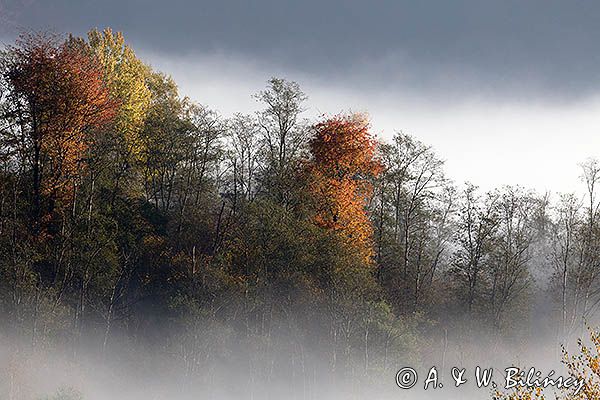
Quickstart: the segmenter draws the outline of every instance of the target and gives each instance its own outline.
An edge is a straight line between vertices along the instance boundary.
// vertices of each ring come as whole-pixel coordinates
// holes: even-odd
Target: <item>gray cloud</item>
[[[446,171],[458,182],[469,180],[486,188],[507,183],[523,185],[541,190],[580,191],[578,163],[590,156],[599,157],[600,141],[600,69],[596,47],[600,26],[600,2],[537,0],[488,0],[363,2],[352,1],[320,3],[314,0],[300,2],[223,0],[208,3],[177,0],[156,4],[138,0],[72,1],[0,0],[0,36],[13,37],[19,29],[46,29],[83,35],[89,28],[110,26],[123,32],[143,59],[157,68],[173,75],[184,93],[228,116],[237,111],[252,112],[258,105],[249,95],[261,89],[271,75],[297,80],[310,97],[309,112],[311,116],[350,110],[371,112],[374,132],[385,138],[400,128],[433,146],[447,162]]]
[[[152,3],[140,0],[68,1],[0,0],[0,10],[11,23],[3,24],[9,33],[25,28],[44,29],[82,34],[90,28],[109,26],[123,31],[135,46],[168,55],[200,54],[226,52],[329,79],[347,80],[347,85],[367,86],[371,88],[396,86],[403,89],[444,94],[450,96],[471,92],[486,95],[519,97],[540,96],[561,99],[585,96],[600,90],[600,61],[597,48],[600,26],[600,3],[596,1],[521,0],[391,1],[318,1],[239,0],[197,1],[174,0]]]

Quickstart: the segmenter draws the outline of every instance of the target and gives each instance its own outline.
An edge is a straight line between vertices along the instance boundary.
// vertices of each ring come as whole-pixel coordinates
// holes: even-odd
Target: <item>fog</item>
[[[436,327],[430,335],[421,339],[429,343],[427,347],[394,357],[387,371],[371,371],[368,378],[347,378],[345,370],[331,371],[331,362],[319,348],[307,346],[299,354],[292,338],[278,336],[272,339],[277,345],[278,351],[269,350],[265,353],[252,352],[233,340],[215,351],[209,348],[213,336],[222,334],[201,326],[197,331],[197,354],[177,353],[175,346],[168,350],[166,343],[120,343],[116,337],[107,351],[103,352],[95,345],[81,345],[76,349],[50,349],[41,344],[35,347],[23,338],[0,337],[0,393],[2,398],[10,400],[49,399],[76,399],[80,395],[87,400],[125,399],[130,400],[178,400],[209,399],[222,400],[265,399],[333,400],[342,399],[484,399],[493,397],[493,386],[476,388],[475,367],[494,368],[492,381],[502,390],[506,368],[514,366],[527,370],[531,367],[541,371],[544,378],[551,370],[568,377],[561,362],[562,355],[555,335],[548,323],[548,308],[538,303],[534,318],[525,329],[527,333],[519,338],[503,338],[488,332],[476,332],[476,328],[459,333]],[[411,389],[400,389],[395,382],[395,371],[406,367],[413,367],[419,375],[417,384]],[[422,389],[431,367],[437,369],[443,387]],[[451,373],[453,367],[467,369],[463,376],[469,381],[456,389]],[[359,368],[363,360],[353,360],[347,368]],[[576,347],[573,337],[569,347]],[[580,331],[579,335],[585,337],[587,333]]]

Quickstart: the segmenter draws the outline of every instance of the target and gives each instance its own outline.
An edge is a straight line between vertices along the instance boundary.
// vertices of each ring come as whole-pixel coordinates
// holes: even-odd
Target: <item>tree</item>
[[[505,322],[513,322],[504,318],[509,310],[513,312],[524,303],[525,295],[531,284],[529,268],[535,234],[533,220],[538,204],[537,200],[531,193],[524,193],[518,188],[506,187],[500,195],[498,202],[498,225],[493,253],[490,259],[490,279],[489,298],[491,311],[495,328],[500,329]]]
[[[589,337],[589,345],[585,344],[584,339],[578,339],[577,343],[578,353],[571,353],[563,348],[563,362],[565,365],[568,376],[573,378],[575,382],[582,381],[583,383],[580,388],[572,384],[567,388],[561,388],[560,392],[554,394],[553,398],[560,400],[592,400],[597,399],[600,395],[600,334],[597,329],[588,328],[587,330]],[[545,400],[549,398],[542,388],[536,387],[528,387],[519,385],[509,393],[505,393],[497,390],[492,398],[495,400]]]
[[[411,312],[417,310],[427,299],[436,274],[443,262],[447,244],[451,238],[450,229],[454,204],[454,190],[444,176],[442,169],[443,163],[430,148],[408,135],[397,133],[390,143],[379,143],[379,151],[383,166],[383,170],[376,181],[374,199],[370,207],[375,231],[375,248],[379,279],[387,289],[397,309],[402,312]]]
[[[349,240],[362,255],[365,262],[369,263],[372,255],[372,228],[366,208],[372,193],[371,180],[380,172],[380,165],[376,158],[376,143],[369,131],[369,123],[364,115],[356,115],[334,117],[315,125],[315,135],[310,144],[312,159],[309,168],[311,183],[310,190],[314,197],[315,205],[315,213],[314,220],[317,225],[337,232]]]
[[[18,226],[27,226],[26,232],[13,230],[12,241],[22,243],[12,251],[13,293],[21,298],[13,303],[21,307],[31,307],[34,311],[31,315],[31,343],[36,344],[40,322],[44,321],[45,330],[51,324],[65,322],[58,318],[44,319],[44,314],[55,315],[63,305],[61,301],[71,281],[75,256],[75,222],[80,204],[81,191],[89,166],[89,155],[94,135],[112,122],[121,104],[111,97],[95,57],[76,42],[42,34],[22,36],[15,46],[10,46],[4,55],[1,74],[4,94],[2,139],[6,149],[19,173],[19,180],[24,198],[19,199],[17,187],[14,188],[14,204],[23,201],[28,212],[13,214],[14,229]],[[30,258],[26,264],[16,261],[24,257]]]
[[[589,160],[581,166],[583,171],[582,177],[586,190],[586,197],[580,198],[574,194],[562,195],[556,209],[555,221],[552,227],[552,240],[551,259],[555,268],[554,284],[560,295],[561,331],[562,341],[566,342],[571,334],[582,329],[585,321],[590,319],[597,312],[600,301],[600,293],[597,288],[597,284],[600,277],[600,260],[598,255],[600,248],[600,203],[597,198],[597,185],[600,178],[600,168],[596,160]]]
[[[5,132],[10,135],[14,145],[23,147],[18,150],[31,169],[32,181],[32,225],[35,231],[40,231],[42,213],[50,211],[59,201],[63,207],[73,199],[78,180],[85,165],[85,156],[89,143],[89,133],[111,122],[120,105],[112,99],[102,77],[102,73],[94,58],[87,54],[79,47],[46,35],[30,35],[21,37],[16,47],[10,47],[3,68],[2,75],[8,91],[4,118],[12,121],[11,129]],[[49,201],[45,208],[42,204],[42,195]]]
[[[103,80],[109,91],[111,98],[118,100],[120,106],[112,123],[91,137],[91,149],[88,153],[87,158],[90,165],[88,205],[93,206],[93,198],[107,188],[113,193],[109,202],[113,203],[117,193],[125,188],[130,191],[141,191],[136,176],[139,172],[142,156],[145,150],[140,136],[151,105],[151,92],[152,70],[137,57],[120,32],[114,33],[109,27],[102,31],[95,29],[90,31],[85,39],[71,36],[69,40],[72,46],[77,46],[96,60],[97,67],[101,71]]]
[[[258,175],[259,169],[264,161],[261,156],[262,148],[262,144],[260,141],[260,133],[257,121],[251,116],[236,114],[229,123],[229,168],[232,174],[230,191],[235,210],[238,200],[250,201],[254,199],[258,191]]]
[[[264,109],[257,114],[257,120],[261,130],[265,162],[261,179],[264,191],[271,195],[284,205],[291,202],[290,196],[296,186],[295,184],[297,163],[304,155],[309,136],[309,131],[305,123],[299,119],[304,110],[303,105],[307,98],[297,83],[278,78],[273,78],[268,81],[268,87],[254,96],[257,100],[265,105]]]
[[[457,248],[454,253],[450,272],[458,278],[460,283],[466,285],[465,296],[465,303],[468,313],[472,314],[476,301],[482,293],[481,290],[485,283],[485,274],[492,254],[496,232],[499,225],[497,204],[499,196],[494,192],[490,192],[483,198],[479,197],[474,186],[468,185],[464,192],[460,202],[456,240]]]
[[[575,354],[571,354],[567,351],[563,349],[563,359],[570,376],[574,377],[575,379],[584,381],[583,387],[578,394],[571,393],[570,391],[564,390],[563,397],[570,400],[588,400],[597,399],[600,395],[600,333],[596,330],[588,328],[590,342],[589,346],[584,344],[583,340],[578,339],[578,347],[579,353]]]
[[[581,248],[582,253],[581,258],[581,267],[578,273],[578,281],[581,293],[581,312],[582,322],[590,319],[597,311],[600,304],[600,292],[597,288],[598,282],[600,278],[600,202],[598,198],[598,186],[600,183],[600,165],[598,161],[594,159],[590,159],[581,165],[582,169],[582,179],[585,183],[587,204],[584,208],[585,216],[583,220],[582,231],[580,232]]]
[[[184,160],[184,154],[187,144],[185,140],[188,128],[183,119],[185,103],[180,97],[175,82],[169,77],[159,73],[152,73],[148,80],[151,93],[151,105],[140,136],[140,158],[142,169],[145,197],[163,212],[171,211],[175,197],[175,181],[180,167]]]
[[[127,45],[121,32],[113,33],[109,27],[101,32],[96,29],[92,30],[88,33],[88,45],[102,71],[104,79],[110,91],[111,96],[119,100],[121,106],[116,116],[114,129],[123,136],[128,152],[139,159],[143,146],[139,136],[151,102],[151,92],[147,82],[150,70],[141,60],[137,58],[133,50]]]

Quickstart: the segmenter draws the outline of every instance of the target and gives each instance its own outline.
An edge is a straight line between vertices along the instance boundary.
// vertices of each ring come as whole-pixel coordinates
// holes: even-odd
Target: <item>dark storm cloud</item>
[[[90,0],[71,1],[0,0],[6,17],[5,31],[17,28],[49,29],[82,34],[91,27],[109,26],[123,31],[136,47],[171,55],[218,52],[252,58],[325,78],[364,75],[361,84],[375,87],[402,82],[403,87],[418,89],[445,88],[483,93],[528,95],[533,93],[560,98],[585,96],[597,92],[600,87],[599,43],[600,35],[600,1],[513,0],[405,1],[321,1],[317,0],[291,1],[250,1],[246,0],[194,1],[173,0],[162,2],[115,0],[94,1]]]

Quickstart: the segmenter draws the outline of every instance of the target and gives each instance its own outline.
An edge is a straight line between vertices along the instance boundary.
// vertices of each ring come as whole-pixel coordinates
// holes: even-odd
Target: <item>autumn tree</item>
[[[139,158],[143,143],[142,145],[139,135],[151,102],[151,92],[148,86],[147,81],[150,70],[135,54],[131,47],[127,45],[121,32],[113,33],[109,27],[101,32],[95,29],[88,33],[88,45],[98,62],[112,97],[119,99],[121,106],[116,116],[114,129],[123,135],[128,151]]]
[[[3,55],[2,82],[4,94],[2,140],[14,166],[18,168],[23,198],[18,198],[20,190],[15,186],[13,190],[15,205],[22,200],[21,212],[13,217],[14,227],[24,224],[28,229],[12,233],[12,241],[21,243],[12,254],[13,259],[30,259],[26,264],[15,262],[11,263],[13,293],[22,297],[14,302],[21,307],[31,307],[36,311],[31,316],[31,333],[32,343],[36,342],[37,331],[44,307],[48,315],[55,311],[71,280],[76,251],[76,219],[80,209],[82,188],[89,168],[89,151],[92,147],[93,135],[111,123],[120,105],[110,94],[96,59],[78,43],[47,35],[25,35]]]
[[[565,366],[569,376],[575,380],[575,384],[571,385],[567,388],[561,388],[558,393],[553,393],[552,398],[559,400],[594,400],[599,398],[600,394],[600,334],[597,329],[593,329],[588,327],[587,331],[589,338],[585,340],[581,338],[577,340],[577,350],[570,352],[563,347],[563,357],[562,361]],[[508,392],[497,390],[492,397],[493,400],[542,400],[549,399],[550,395],[548,390],[545,391],[538,387],[529,387],[520,385]],[[580,388],[576,385],[578,381],[584,381]]]
[[[122,34],[108,28],[102,31],[95,29],[88,32],[87,39],[71,37],[70,41],[78,45],[97,60],[97,67],[101,70],[103,79],[113,99],[118,99],[120,106],[112,124],[93,138],[94,150],[88,155],[93,167],[90,173],[91,193],[94,197],[101,188],[110,186],[113,196],[124,188],[131,191],[140,191],[137,176],[144,151],[144,144],[141,139],[141,133],[151,105],[151,91],[150,87],[152,72],[150,68],[143,63],[126,43]]]
[[[7,133],[11,135],[14,145],[23,147],[18,150],[31,169],[32,183],[32,223],[35,230],[39,230],[41,219],[53,202],[67,202],[71,201],[85,162],[86,150],[89,144],[88,134],[111,121],[118,109],[118,103],[112,99],[102,77],[102,72],[94,58],[84,52],[80,47],[47,35],[29,35],[21,37],[16,46],[9,48],[2,74],[8,90],[5,118],[14,121]],[[41,202],[44,195],[50,202],[44,207]]]
[[[371,179],[379,173],[380,166],[376,156],[376,143],[369,131],[369,123],[365,116],[356,114],[347,116],[337,116],[319,123],[315,127],[315,135],[310,144],[312,161],[309,167],[312,182],[310,189],[314,196],[316,212],[314,218],[315,223],[323,228],[335,231],[349,240],[368,262],[372,254],[372,227],[366,209],[367,204],[372,194],[372,186]]]
[[[588,400],[597,399],[600,395],[600,334],[597,329],[588,328],[589,337],[589,341],[585,341],[580,338],[577,342],[578,352],[571,353],[563,349],[563,358],[569,374],[578,380],[584,380],[583,388],[576,394],[568,390],[564,390],[563,398],[571,400]]]

